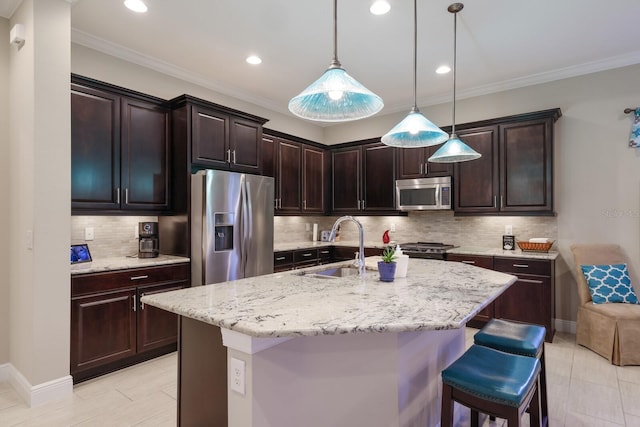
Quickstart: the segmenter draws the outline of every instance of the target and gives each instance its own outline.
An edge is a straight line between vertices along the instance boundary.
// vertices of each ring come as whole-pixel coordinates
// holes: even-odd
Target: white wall
[[[0,43],[0,200],[9,201],[10,176],[9,171],[9,119],[8,115],[9,103],[9,43]],[[10,228],[9,217],[9,210],[4,202],[5,208],[0,209],[0,365],[9,362],[9,240],[8,236]],[[9,20],[0,17],[0,40],[8,40],[9,34]]]
[[[27,393],[34,392],[33,386],[57,380],[68,381],[69,365],[69,316],[70,280],[68,260],[70,217],[70,108],[69,85],[70,61],[70,4],[64,0],[46,1],[24,0],[10,20],[11,24],[21,23],[25,26],[26,42],[20,49],[12,47],[9,54],[10,84],[9,94],[10,194],[8,206],[11,226],[9,241],[10,252],[10,362],[28,384],[23,384]],[[33,232],[33,248],[27,247],[27,231]]]

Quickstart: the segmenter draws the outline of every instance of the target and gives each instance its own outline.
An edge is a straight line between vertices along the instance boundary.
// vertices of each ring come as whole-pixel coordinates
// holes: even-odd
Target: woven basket
[[[522,251],[535,252],[548,252],[555,241],[551,241],[546,243],[537,243],[525,241],[517,241],[517,244]]]

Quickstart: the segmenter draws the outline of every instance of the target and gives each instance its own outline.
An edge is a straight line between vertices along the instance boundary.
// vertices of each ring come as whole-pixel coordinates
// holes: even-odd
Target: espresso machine
[[[157,222],[139,222],[139,245],[138,258],[151,258],[158,257],[159,253],[159,247],[158,224]]]

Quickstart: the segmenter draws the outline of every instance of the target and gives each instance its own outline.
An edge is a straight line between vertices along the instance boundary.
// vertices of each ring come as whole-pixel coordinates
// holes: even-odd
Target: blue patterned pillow
[[[582,271],[587,281],[592,298],[593,304],[612,303],[622,303],[639,304],[638,299],[631,284],[626,264],[616,264],[612,265],[581,265]]]

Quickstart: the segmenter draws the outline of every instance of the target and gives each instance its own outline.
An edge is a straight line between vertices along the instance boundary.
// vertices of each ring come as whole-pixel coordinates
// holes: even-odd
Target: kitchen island
[[[464,352],[464,327],[467,321],[497,297],[516,280],[515,276],[458,263],[433,260],[410,259],[407,277],[390,283],[379,282],[377,270],[367,271],[366,276],[324,277],[309,273],[337,266],[329,265],[146,296],[141,301],[181,315],[179,354],[179,423],[187,426],[185,415],[203,406],[218,407],[209,414],[228,417],[229,426],[398,426],[434,426],[439,422],[440,371]],[[199,390],[210,382],[216,382],[227,394],[215,396]],[[367,260],[367,268],[374,268],[377,256]],[[206,420],[212,425],[220,425],[221,420]],[[229,370],[228,391],[226,375],[228,364]],[[199,376],[194,368],[203,370]]]

